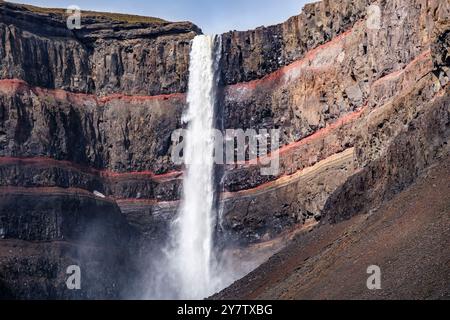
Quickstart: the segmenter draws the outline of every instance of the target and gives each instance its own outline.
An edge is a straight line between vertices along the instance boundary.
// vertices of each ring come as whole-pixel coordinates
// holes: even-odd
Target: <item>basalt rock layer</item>
[[[97,258],[103,272],[121,273],[135,268],[134,262],[156,257],[166,239],[179,205],[183,170],[171,161],[173,131],[183,127],[181,120],[186,103],[190,40],[202,31],[190,23],[120,21],[110,17],[85,16],[80,30],[68,30],[62,13],[44,13],[18,5],[0,2],[0,189],[4,191],[0,205],[0,243],[2,248],[17,247],[27,253],[13,253],[5,248],[6,262],[0,265],[0,286],[13,297],[116,297],[124,292],[127,281],[114,283],[112,276],[77,295],[62,288],[64,262],[54,255],[73,256],[84,251],[83,235],[98,221],[106,227],[92,243],[99,242]],[[429,167],[442,161],[449,151],[450,127],[449,90],[449,4],[438,0],[324,1],[305,6],[301,14],[279,25],[242,32],[234,31],[222,35],[221,83],[218,114],[224,129],[280,130],[279,170],[271,175],[262,175],[264,155],[245,163],[228,164],[221,167],[223,192],[219,196],[221,245],[239,249],[264,243],[319,223],[336,223],[375,209],[412,184]],[[8,278],[18,259],[25,259],[28,281],[36,286],[34,291],[12,290],[21,277]],[[31,275],[42,265],[35,258],[46,248],[51,248],[44,264],[48,274]],[[110,259],[117,268],[110,269],[101,262],[108,248],[103,248],[104,242],[113,247]],[[43,279],[60,279],[56,287]],[[120,257],[135,256],[126,264]],[[29,240],[38,242],[27,251]],[[133,281],[142,276],[136,271]]]
[[[81,30],[69,30],[66,26],[66,16],[62,10],[47,10],[2,2],[0,6],[0,97],[0,130],[1,178],[0,233],[1,243],[0,283],[3,298],[117,298],[129,296],[131,285],[138,276],[134,261],[139,259],[141,232],[130,225],[115,199],[144,198],[163,200],[178,197],[179,173],[169,173],[173,168],[169,161],[170,135],[180,125],[188,74],[190,40],[202,31],[189,22],[172,23],[148,18],[95,13],[83,16]],[[69,290],[66,286],[66,267],[79,265],[82,273],[82,290]]]
[[[219,299],[266,300],[268,299],[297,300],[310,300],[375,299],[379,300],[412,299],[448,299],[450,292],[448,281],[450,273],[447,263],[450,252],[448,245],[449,237],[450,183],[450,157],[445,157],[428,169],[407,189],[401,192],[372,212],[356,216],[338,224],[326,224],[309,232],[300,234],[285,248],[247,276],[212,298]],[[367,268],[375,263],[382,270],[381,290],[367,290]]]
[[[294,62],[258,79],[226,86],[223,95],[224,128],[263,129],[279,128],[281,132],[280,173],[274,176],[260,176],[261,165],[244,165],[228,168],[224,182],[225,189],[236,194],[235,205],[225,222],[229,229],[252,231],[247,238],[258,240],[275,236],[273,224],[284,230],[287,226],[279,222],[280,214],[291,225],[316,217],[348,217],[360,211],[359,202],[368,208],[387,200],[413,182],[424,168],[432,164],[439,155],[448,152],[448,68],[444,62],[448,56],[447,34],[448,30],[448,5],[437,1],[416,1],[408,4],[396,1],[366,3],[377,7],[380,13],[378,25],[373,25],[372,17],[360,12],[352,25],[324,43],[316,46]],[[353,160],[335,172],[328,170],[318,182],[298,185],[291,190],[278,192],[276,185],[288,176],[293,176],[345,152],[352,152]],[[250,39],[264,43],[264,36],[257,37],[260,33],[271,34],[272,27],[259,30],[233,34],[237,39]],[[259,195],[264,186],[268,187],[261,199],[265,197],[272,206],[269,211],[250,195]],[[331,12],[334,6],[326,1],[316,5],[319,13],[323,5]],[[343,208],[335,211],[336,197],[340,197]],[[239,201],[242,190],[247,195]],[[361,194],[365,194],[360,200],[356,200]],[[363,12],[370,12],[366,6]],[[374,188],[381,183],[381,189]],[[395,155],[397,160],[389,160]]]
[[[114,299],[126,297],[126,289],[131,275],[136,274],[131,263],[137,247],[138,233],[129,225],[117,205],[112,201],[95,198],[92,194],[80,189],[2,187],[0,195],[0,238],[1,243],[0,282],[3,298],[12,299],[34,299],[38,298],[57,299]],[[81,271],[81,290],[69,290],[66,284],[68,277],[74,272],[67,268],[77,265]]]

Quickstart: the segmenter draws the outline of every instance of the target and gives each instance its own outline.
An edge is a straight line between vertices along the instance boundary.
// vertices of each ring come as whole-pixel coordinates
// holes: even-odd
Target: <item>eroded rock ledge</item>
[[[149,95],[167,94],[186,91],[188,72],[190,40],[202,31],[190,22],[147,22],[133,23],[100,16],[82,18],[82,29],[72,31],[66,28],[66,16],[59,13],[46,13],[36,12],[26,7],[1,1],[0,6],[0,37],[2,45],[0,47],[0,78],[15,78],[23,80],[34,86],[62,89],[71,91],[104,95],[115,93]]]

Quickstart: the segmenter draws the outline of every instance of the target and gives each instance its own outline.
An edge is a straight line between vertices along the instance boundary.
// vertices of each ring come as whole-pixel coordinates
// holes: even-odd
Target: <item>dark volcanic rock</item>
[[[0,197],[0,228],[3,239],[16,239],[32,241],[73,241],[96,246],[108,243],[112,245],[120,246],[122,242],[128,242],[131,232],[124,217],[115,203],[110,201],[103,201],[89,194],[79,193],[63,189],[52,191],[48,194],[44,193],[45,189],[40,188],[34,193],[27,189],[23,189],[3,188]]]
[[[0,298],[5,299],[86,299],[112,299],[127,298],[130,284],[137,273],[135,269],[131,268],[130,259],[120,248],[86,245],[64,242],[53,243],[49,242],[34,242],[14,240],[0,240]],[[73,265],[79,266],[81,271],[81,290],[69,290],[66,285],[66,280],[68,279],[67,268]]]
[[[357,216],[336,225],[325,224],[311,231],[300,234],[283,250],[247,276],[211,298],[213,299],[266,300],[290,300],[294,299],[305,300],[348,300],[446,299],[450,297],[448,258],[450,254],[449,240],[450,210],[450,157],[442,157],[436,165],[423,172],[422,176],[409,188],[405,190],[369,214]],[[367,290],[367,268],[374,263],[382,269],[381,290]]]
[[[181,115],[185,105],[184,96],[176,96],[167,99],[149,97],[136,98],[118,97],[102,100],[90,95],[81,95],[36,89],[21,83],[0,80],[0,156],[15,157],[47,157],[59,160],[65,160],[98,169],[107,169],[118,172],[151,171],[155,173],[163,173],[175,168],[170,160],[171,150],[171,136],[173,131],[181,127]]]
[[[152,252],[160,251],[178,207],[182,177],[181,168],[171,162],[171,133],[182,127],[181,119],[186,103],[190,40],[202,31],[190,23],[171,23],[160,21],[127,21],[99,15],[83,17],[81,30],[71,31],[66,28],[64,15],[1,2],[0,10],[0,227],[0,289],[3,296],[22,298],[67,298],[118,297],[131,279],[119,276],[125,271],[134,276],[135,260],[152,260]],[[260,163],[222,167],[224,192],[220,195],[222,235],[233,244],[246,245],[270,240],[321,220],[339,222],[361,212],[373,210],[409,186],[431,165],[439,163],[448,152],[449,126],[449,31],[447,2],[435,0],[391,1],[352,0],[324,1],[307,5],[302,13],[279,25],[242,32],[222,34],[221,89],[218,120],[225,129],[280,129],[282,145],[279,174],[262,177]],[[78,294],[64,290],[64,267],[69,263],[88,265],[98,273],[87,275],[90,288]],[[380,8],[380,29],[368,25],[367,6],[375,2]],[[107,199],[92,196],[95,191],[103,193]],[[103,227],[92,233],[98,224]]]
[[[342,184],[353,175],[360,176],[368,163],[394,155],[407,157],[403,162],[385,164],[382,168],[371,168],[358,184],[349,183],[348,194],[340,198],[342,206],[334,214],[342,215],[360,212],[359,204],[370,206],[374,203],[366,198],[356,199],[364,185],[366,193],[386,200],[405,188],[415,180],[420,171],[432,163],[439,152],[443,153],[447,127],[445,112],[422,118],[422,122],[414,124],[414,118],[426,113],[437,112],[434,105],[426,103],[441,96],[447,97],[444,59],[446,47],[445,26],[446,6],[438,1],[425,3],[418,0],[399,11],[397,2],[387,1],[379,4],[381,13],[379,29],[369,27],[365,18],[366,7],[358,1],[352,10],[360,10],[356,21],[349,18],[344,21],[355,21],[342,32],[335,33],[323,46],[320,40],[309,48],[301,59],[268,75],[253,76],[247,79],[254,81],[227,86],[224,90],[222,102],[225,128],[262,129],[280,128],[283,149],[281,156],[279,176],[261,177],[258,166],[239,166],[225,171],[224,187],[229,192],[247,190],[245,198],[235,193],[224,207],[225,226],[238,234],[237,238],[257,240],[269,238],[304,221],[309,216],[324,216],[324,205],[340,185],[334,181],[332,175],[326,175],[319,181],[302,184],[292,181],[292,188],[283,192],[274,187],[261,191],[262,186],[309,168],[345,150],[355,147],[355,166],[334,167],[343,178]],[[240,60],[232,70],[245,70],[258,67],[248,65],[258,61],[259,47],[265,43],[277,43],[277,35],[271,33],[274,28],[235,34],[238,40],[246,35],[255,41],[233,47],[232,51],[244,48],[254,53],[255,57]],[[379,184],[384,175],[393,175],[385,190],[372,190],[372,183]],[[409,125],[430,130],[426,135],[432,144],[413,129],[407,130],[403,138],[398,137]],[[311,5],[328,10],[333,8],[333,2],[324,2]],[[401,145],[411,146],[419,156],[412,155],[408,150],[400,149]],[[395,107],[391,105],[397,98],[408,96]],[[325,212],[333,214],[332,198]],[[314,33],[318,27],[311,26],[306,32]],[[428,11],[434,11],[434,18],[428,15]],[[403,140],[397,146],[396,138]],[[225,51],[223,59],[228,59]],[[400,170],[398,174],[390,170]]]
[[[323,212],[331,222],[335,223],[349,218],[358,213],[370,211],[371,208],[376,208],[412,184],[423,172],[428,167],[440,161],[442,156],[450,153],[450,90],[448,86],[441,89],[441,94],[433,98],[433,87],[427,87],[424,83],[432,78],[430,74],[407,98],[399,99],[391,108],[396,108],[408,106],[408,110],[392,116],[388,121],[397,121],[403,124],[403,129],[395,136],[390,135],[393,125],[387,125],[384,118],[375,119],[369,126],[369,135],[360,147],[359,153],[366,156],[370,153],[363,149],[378,144],[387,146],[380,156],[371,155],[376,160],[371,160],[360,172],[350,178],[328,199]],[[387,142],[382,140],[392,140]]]

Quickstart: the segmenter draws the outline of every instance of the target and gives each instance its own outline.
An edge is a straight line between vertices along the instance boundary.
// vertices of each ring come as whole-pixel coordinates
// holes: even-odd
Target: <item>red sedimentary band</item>
[[[130,172],[121,173],[105,170],[101,170],[86,166],[80,165],[70,161],[62,160],[57,160],[46,157],[31,157],[27,158],[9,157],[0,157],[0,165],[39,165],[61,167],[65,167],[101,177],[110,178],[124,178],[122,179],[140,177],[153,179],[158,181],[159,180],[172,179],[179,178],[183,173],[179,171],[173,171],[163,174],[156,174],[150,171]]]
[[[175,171],[164,174],[156,174],[150,171],[120,173],[104,170],[99,170],[88,167],[84,167],[69,161],[56,160],[51,158],[44,157],[24,158],[0,157],[0,164],[8,164],[19,163],[25,165],[50,164],[57,166],[66,166],[96,175],[104,177],[121,178],[143,177],[158,180],[178,178],[182,175],[182,171]],[[317,131],[311,135],[298,141],[284,146],[280,148],[279,153],[282,155],[314,140],[322,137],[331,131],[356,119],[366,110],[366,105],[355,112],[349,114],[339,119],[334,123],[324,128]],[[416,63],[430,58],[431,54],[431,50],[426,50],[414,59],[404,68],[387,75],[375,81],[372,86],[399,76],[410,69]],[[11,79],[13,80],[0,80],[0,90],[10,88],[10,90],[17,90],[22,87],[29,88],[28,84],[21,80]],[[143,99],[152,97],[135,97],[116,95],[106,99],[134,99],[132,98]],[[49,90],[69,95],[94,97],[93,95],[89,95],[72,93],[68,93],[62,90]],[[263,160],[266,158],[260,158],[251,162],[239,163],[237,165],[250,165],[254,162]],[[157,99],[166,97],[168,96],[157,96]],[[38,90],[46,90],[48,89],[35,88]],[[339,36],[344,37],[345,33]]]
[[[408,71],[419,62],[429,59],[431,63],[432,61],[430,60],[432,56],[431,48],[423,52],[416,57],[412,60],[403,68],[386,75],[376,80],[372,85],[372,87],[373,87],[385,81],[388,81],[394,78],[396,78]]]
[[[10,165],[14,164],[23,165],[50,165],[58,167],[66,167],[70,169],[74,169],[94,175],[109,178],[124,178],[122,179],[137,177],[149,178],[156,180],[174,179],[179,178],[183,175],[183,171],[173,171],[163,174],[156,174],[151,171],[129,172],[120,173],[106,170],[101,170],[86,166],[83,166],[67,160],[58,160],[47,157],[30,157],[26,158],[14,157],[0,157],[0,165]],[[347,124],[356,119],[363,113],[366,107],[366,106],[357,111],[346,115],[335,122],[324,128],[317,131],[311,135],[302,139],[297,142],[286,145],[280,148],[278,152],[281,155],[324,136],[331,131],[344,125]],[[270,155],[266,157],[258,158],[257,161],[263,161],[270,158],[272,156]],[[238,161],[237,165],[242,165],[251,164],[256,161],[254,160],[250,162],[240,163]]]
[[[267,75],[260,79],[235,84],[227,86],[227,90],[233,90],[245,88],[252,90],[268,82],[275,82],[287,74],[292,70],[308,66],[308,70],[313,71],[319,71],[324,68],[318,67],[312,67],[308,65],[317,55],[333,45],[339,45],[342,41],[353,33],[355,27],[360,23],[356,23],[354,27],[334,38],[328,42],[313,49],[307,52],[304,57]],[[408,70],[412,65],[431,56],[431,49],[428,49],[415,58],[404,68],[391,73],[375,81],[372,85],[376,85],[380,81],[388,80],[397,76]]]
[[[101,103],[106,103],[119,100],[129,102],[142,102],[154,100],[185,99],[185,93],[179,93],[149,96],[139,95],[134,95],[114,94],[103,97],[98,97],[92,94],[75,93],[60,89],[48,89],[40,87],[31,86],[25,81],[18,79],[0,79],[0,91],[8,92],[27,91],[31,91],[39,95],[51,95],[61,100],[77,101],[82,102],[91,100]],[[326,43],[321,45],[305,54],[303,58],[294,62],[293,63],[267,75],[263,78],[246,82],[230,85],[227,87],[232,89],[242,87],[254,88],[264,82],[273,80],[282,76],[290,70],[297,68],[303,65],[324,49],[341,41],[354,31],[350,29]],[[377,84],[381,81],[385,81],[398,76],[409,69],[412,65],[419,61],[429,58],[431,55],[431,49],[428,49],[415,58],[404,68],[391,73],[375,81],[373,85]]]
[[[350,123],[357,119],[363,114],[367,107],[367,103],[362,107],[357,110],[358,111],[353,112],[342,117],[333,123],[319,130],[307,137],[299,141],[285,146],[280,149],[280,154],[288,152],[300,146],[308,143],[314,140],[321,138],[327,134],[331,131]]]
[[[140,101],[147,101],[153,99],[169,99],[179,97],[184,97],[184,94],[179,94],[152,96],[129,96],[117,94],[105,97],[99,99],[95,96],[90,94],[72,93],[58,89],[47,89],[29,86],[25,81],[16,79],[4,79],[0,81],[0,91],[4,90],[9,91],[32,90],[36,93],[52,93],[57,97],[61,99],[66,99],[79,100],[80,96],[84,101],[90,100],[106,103],[115,100]],[[138,172],[120,173],[103,170],[98,170],[88,167],[83,167],[69,161],[62,161],[44,157],[28,158],[20,158],[0,157],[0,163],[12,162],[20,162],[24,164],[52,163],[55,165],[60,165],[69,166],[87,172],[105,177],[112,177],[114,178],[138,176],[156,179],[165,179],[176,178],[182,175],[182,172],[176,171],[158,175],[150,171]],[[328,126],[317,131],[311,135],[296,142],[281,147],[278,152],[281,155],[307,143],[324,136],[328,132],[348,123],[359,117],[365,111],[365,106],[357,111],[344,116]],[[431,57],[431,51],[429,48],[415,58],[404,68],[391,73],[375,81],[371,86],[375,86],[383,82],[399,76],[408,71],[415,64]],[[301,63],[310,56],[316,54],[320,50],[345,37],[353,31],[349,30],[327,43],[314,49],[306,54],[305,58],[290,65],[282,69],[295,67],[296,64]],[[239,84],[231,86],[248,85],[252,86],[277,76],[278,71],[264,78],[247,83]],[[266,157],[250,161],[236,163],[239,165],[251,165],[262,160],[268,160]]]
[[[279,151],[280,155],[288,152],[301,146],[324,137],[331,131],[343,126],[356,120],[362,115],[367,108],[367,103],[365,106],[354,112],[346,115],[338,120],[334,123],[297,142],[282,147]],[[283,174],[276,179],[245,190],[241,190],[234,192],[224,192],[220,194],[221,200],[224,200],[238,196],[243,196],[267,189],[277,185],[279,181],[298,174],[310,168],[310,166],[298,170],[290,174]],[[156,200],[136,199],[118,199],[118,202],[123,203],[129,203],[147,205],[152,205],[164,203]],[[174,201],[166,203],[177,203],[180,201]],[[264,160],[264,158],[259,158],[258,161]],[[251,162],[247,162],[247,165],[252,165]]]
[[[62,100],[78,102],[95,101],[99,103],[105,103],[122,100],[128,102],[142,102],[156,100],[185,99],[186,93],[179,93],[156,95],[152,96],[138,95],[113,94],[103,97],[99,97],[93,94],[77,93],[59,89],[50,89],[29,85],[26,81],[18,79],[0,79],[0,90],[6,93],[31,91],[38,95],[51,95],[58,99]],[[318,53],[331,46],[340,43],[343,39],[352,34],[354,28],[359,22],[357,22],[354,27],[342,33],[331,40],[305,53],[304,57],[265,76],[263,78],[227,86],[229,88],[247,87],[254,88],[259,84],[268,81],[278,79],[290,70],[297,68],[305,64],[314,58]]]
[[[161,179],[165,179],[178,178],[182,176],[182,172],[171,172],[161,175],[157,175],[152,172],[141,172],[119,173],[85,167],[75,164],[69,161],[62,161],[49,158],[40,157],[32,158],[22,158],[0,157],[0,164],[10,164],[17,163],[26,165],[29,164],[47,164],[51,163],[55,165],[63,165],[89,172],[98,175],[106,177],[126,177],[141,176],[146,178]],[[331,131],[343,125],[347,124],[361,116],[368,106],[366,105],[358,110],[339,119],[334,123],[297,142],[281,147],[279,153],[283,154],[322,137]],[[404,68],[387,75],[375,81],[373,86],[399,76],[410,69],[416,63],[430,58],[431,54],[431,50],[427,50],[414,59]],[[287,177],[289,175],[282,175],[278,179],[260,185],[251,189],[225,193],[221,196],[226,199],[235,196],[249,194],[262,190],[272,185],[276,185],[278,181]],[[140,199],[116,199],[119,204],[128,204],[152,205],[159,204],[176,204],[180,201],[160,202],[158,200]],[[306,169],[303,168],[292,174],[294,175]],[[0,190],[7,190],[4,186]],[[440,95],[446,90],[441,90]],[[37,191],[43,188],[36,188]],[[88,191],[82,190],[83,191],[90,194]],[[449,87],[445,85],[444,89]],[[20,190],[28,189],[27,187]],[[17,83],[22,83],[22,80]],[[75,190],[80,190],[82,189],[72,189]],[[5,187],[11,189],[12,187]]]
[[[266,182],[254,187],[248,189],[231,192],[223,192],[221,195],[221,199],[224,200],[231,198],[239,197],[253,194],[263,190],[271,190],[278,187],[286,185],[296,180],[300,175],[308,172],[308,170],[314,169],[323,168],[324,163],[330,163],[335,160],[343,157],[347,157],[353,153],[354,148],[352,147],[346,149],[327,156],[316,163],[310,166],[299,169],[292,173],[286,173],[278,177],[274,180]]]
[[[79,103],[90,102],[95,102],[98,104],[103,104],[115,101],[124,101],[128,103],[146,102],[156,100],[164,100],[185,99],[185,93],[179,93],[160,95],[149,96],[141,95],[134,95],[114,94],[103,97],[98,97],[94,94],[76,93],[60,89],[49,89],[30,85],[25,81],[18,79],[0,79],[0,92],[7,93],[20,92],[22,93],[30,91],[39,96],[53,96],[55,99]]]
[[[7,192],[12,193],[36,193],[43,192],[52,193],[54,194],[59,192],[64,194],[77,193],[93,196],[93,194],[83,189],[71,188],[46,187],[42,188],[7,187],[0,187],[0,195]],[[278,185],[280,181],[289,177],[297,174],[306,170],[311,167],[305,167],[291,174],[286,174],[281,176],[277,179],[246,190],[242,190],[235,192],[225,192],[221,194],[221,200],[229,199],[238,196],[245,196],[262,190],[269,189]],[[128,205],[126,204],[147,206],[156,205],[162,205],[175,206],[179,204],[181,200],[171,201],[159,201],[155,199],[129,199],[115,199],[119,205]],[[24,161],[32,163],[39,163],[44,159],[47,161],[54,161],[60,163],[64,163],[73,164],[67,161],[59,161],[47,158],[28,158],[28,159],[0,157],[0,164],[4,163],[8,163],[9,160],[20,161]],[[344,119],[340,119],[341,124],[351,119],[355,119],[364,112],[364,107],[362,109],[350,115],[347,115]],[[448,88],[448,83],[438,92],[436,96],[443,96]],[[427,51],[416,58],[413,62],[416,62],[426,57],[430,53]],[[311,135],[311,136],[302,140],[306,143],[304,140],[311,140],[320,135]],[[301,141],[298,142],[287,146],[286,145],[285,150],[290,147],[295,148],[293,145],[299,145]],[[397,76],[408,68],[407,67],[394,73]],[[390,74],[378,80],[388,79],[393,76]],[[94,169],[88,168],[91,170],[98,171]],[[336,127],[339,125],[336,122]]]
[[[317,131],[311,135],[297,142],[289,144],[279,149],[279,154],[281,155],[297,148],[303,145],[326,136],[329,132],[358,119],[368,108],[367,102],[365,105],[355,112],[346,115],[330,125]],[[235,192],[225,192],[220,195],[223,200],[239,196],[243,196],[247,195],[276,186],[279,182],[286,178],[297,174],[309,168],[309,167],[295,171],[293,174],[285,174],[272,181],[267,182],[252,188]],[[374,86],[383,82],[400,76],[406,72],[419,62],[430,59],[431,55],[431,50],[426,50],[415,58],[406,66],[404,68],[389,74],[379,79],[371,85]],[[254,160],[239,164],[249,166],[254,164],[255,161],[263,161],[270,157],[271,156],[260,158]]]
[[[92,94],[74,93],[59,89],[48,89],[37,87],[32,87],[23,80],[13,79],[0,80],[0,91],[7,93],[22,91],[31,91],[38,95],[51,95],[58,99],[72,101],[80,103],[88,102],[105,103],[123,100],[127,102],[142,102],[154,100],[185,99],[185,94],[181,93],[151,96],[132,96],[120,94],[115,94],[104,97],[98,97]],[[116,178],[125,177],[140,177],[156,179],[166,179],[177,178],[181,176],[183,172],[172,172],[160,175],[148,171],[144,172],[139,172],[119,173],[103,170],[98,170],[87,167],[83,167],[67,161],[60,161],[49,158],[16,158],[0,157],[0,163],[15,162],[20,162],[24,164],[30,164],[47,163],[61,164],[81,170],[90,172],[99,176]],[[263,83],[277,80],[293,69],[302,67],[311,61],[319,53],[333,45],[337,45],[352,33],[358,22],[352,28],[329,41],[307,52],[304,57],[260,79],[244,83],[240,83],[228,86],[230,89],[246,87],[251,89],[256,87]],[[300,146],[322,137],[332,130],[356,119],[364,112],[365,108],[364,106],[357,111],[350,114],[346,115],[335,122],[305,138],[297,142],[284,146],[279,151],[281,155]],[[403,69],[396,71],[377,80],[372,85],[376,85],[384,81],[387,81],[400,75],[411,67],[411,65],[426,58],[431,55],[431,50],[427,50],[413,60]],[[264,158],[255,160],[257,161],[264,160]]]

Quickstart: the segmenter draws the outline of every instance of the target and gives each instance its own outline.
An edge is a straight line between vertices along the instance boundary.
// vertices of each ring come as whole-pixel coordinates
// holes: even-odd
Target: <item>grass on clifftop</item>
[[[167,21],[159,18],[142,16],[126,14],[116,13],[103,12],[89,11],[83,11],[81,7],[82,17],[99,18],[106,18],[115,21],[130,23],[166,23]],[[46,8],[23,4],[14,4],[24,8],[32,12],[43,14],[67,15],[66,9],[58,8]],[[4,1],[0,1],[0,3]]]

